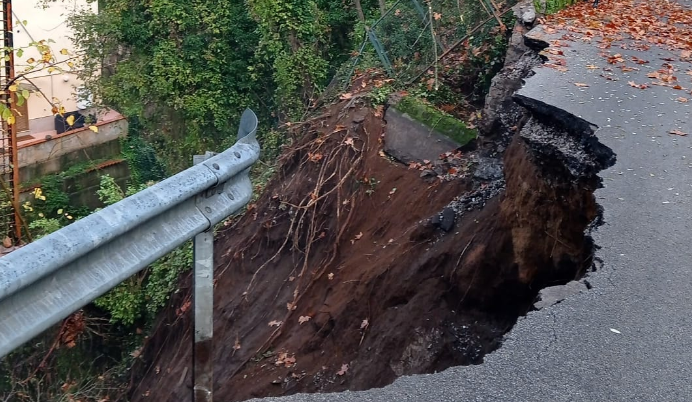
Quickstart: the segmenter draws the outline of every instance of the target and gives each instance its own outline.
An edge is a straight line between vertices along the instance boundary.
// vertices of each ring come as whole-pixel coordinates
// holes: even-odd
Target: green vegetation
[[[571,5],[575,4],[578,0],[534,0],[534,4],[536,11],[547,14],[552,14],[557,12]]]
[[[192,248],[190,242],[151,264],[147,269],[130,278],[71,317],[61,326],[49,330],[24,347],[13,352],[0,363],[0,395],[24,397],[20,400],[110,400],[103,397],[122,398],[123,383],[135,356],[131,352],[141,345],[144,329],[149,329],[157,314],[177,287],[180,274],[192,266]],[[33,199],[21,205],[35,239],[47,235],[89,214],[92,211],[70,212],[66,206],[70,201],[62,189],[63,181],[93,167],[96,161],[74,167],[62,173],[43,178],[43,187],[34,188]],[[145,184],[131,185],[124,191],[109,175],[102,175],[98,196],[108,206],[145,188]]]
[[[289,139],[282,122],[303,120],[337,70],[350,79],[352,52],[362,41],[366,26],[380,17],[378,0],[361,0],[362,21],[351,3],[338,0],[250,0],[241,3],[218,0],[108,0],[99,2],[99,15],[75,14],[70,19],[79,53],[85,57],[77,70],[100,105],[114,108],[126,116],[130,124],[128,136],[121,140],[122,152],[132,174],[127,188],[121,188],[111,177],[103,174],[97,196],[107,206],[187,167],[195,154],[226,148],[235,142],[238,120],[245,107],[253,108],[261,120],[258,136],[262,146],[262,159],[252,171],[253,183],[263,187],[275,172],[275,160]],[[192,266],[192,246],[188,243],[131,277],[84,309],[84,328],[77,333],[77,344],[65,347],[56,327],[28,345],[0,363],[0,393],[20,392],[35,400],[107,400],[121,400],[108,391],[119,374],[126,374],[159,310],[177,289],[179,276]],[[405,79],[425,72],[418,83],[410,84],[407,79],[388,80],[373,89],[367,97],[373,105],[383,105],[392,91],[407,88],[413,96],[404,97],[396,108],[464,145],[476,136],[474,129],[434,106],[466,104],[468,96],[481,103],[493,76],[502,65],[508,34],[489,26],[470,38],[466,53],[440,66],[439,87],[430,83],[429,55],[412,51],[413,47],[434,44],[424,21],[408,2],[407,9],[392,14],[377,30],[395,68],[406,69]],[[64,182],[95,167],[100,160],[76,165],[62,173],[42,178],[33,200],[23,206],[32,231],[40,238],[92,212],[71,206]],[[475,3],[459,14],[444,11],[441,18],[451,21],[447,26],[457,27],[460,16],[466,25],[457,32],[443,32],[449,45],[455,37],[464,36],[469,24],[476,21],[479,6]],[[368,67],[381,67],[372,48],[360,57],[359,74]],[[373,194],[379,183],[374,177],[357,183],[364,186],[367,195]],[[445,4],[455,10],[461,3]],[[261,195],[256,190],[253,202]]]
[[[411,96],[406,96],[399,101],[394,107],[398,110],[409,115],[413,119],[450,138],[462,145],[466,144],[478,136],[476,131],[468,128],[463,122],[423,101]]]
[[[270,129],[279,120],[300,117],[325,84],[330,73],[346,59],[352,47],[351,32],[357,18],[349,4],[336,0],[250,0],[246,3],[221,0],[188,1],[182,0],[110,0],[99,3],[99,14],[77,13],[69,19],[79,51],[85,58],[80,71],[80,76],[97,101],[122,113],[131,121],[136,117],[141,139],[152,145],[170,175],[190,166],[192,155],[214,149],[234,138],[241,113],[247,106],[256,111],[263,126],[257,133],[267,154],[275,154],[286,136],[278,139]]]
[[[142,130],[138,118],[134,117],[129,120],[127,136],[120,139],[121,148],[121,152],[128,165],[130,173],[130,181],[131,185],[141,185],[150,182],[160,181],[166,177],[166,173],[164,165],[157,156],[154,148],[142,138]]]

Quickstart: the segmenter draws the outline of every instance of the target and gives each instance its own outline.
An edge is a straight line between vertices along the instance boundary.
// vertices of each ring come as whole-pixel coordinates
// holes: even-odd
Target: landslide
[[[365,389],[390,384],[397,376],[438,371],[451,366],[481,363],[484,355],[498,347],[503,334],[530,308],[539,289],[578,278],[591,267],[594,246],[587,232],[601,214],[592,192],[601,185],[596,173],[614,162],[614,154],[593,137],[593,128],[585,121],[526,99],[515,99],[511,118],[504,116],[500,145],[487,141],[476,150],[462,150],[453,169],[443,165],[431,166],[436,178],[388,159],[381,151],[382,134],[387,128],[380,111],[357,96],[328,107],[322,115],[300,125],[300,139],[278,160],[278,172],[249,211],[215,236],[214,378],[216,399],[230,401],[303,392],[324,392]],[[186,278],[143,350],[140,368],[135,367],[130,397],[135,401],[178,401],[190,398],[192,385],[190,278]],[[482,171],[492,163],[502,166],[503,175],[487,175]]]

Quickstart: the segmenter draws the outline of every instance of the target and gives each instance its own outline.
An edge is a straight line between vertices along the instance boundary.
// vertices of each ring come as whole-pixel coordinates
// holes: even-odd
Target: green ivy
[[[175,160],[166,160],[171,174],[190,165],[192,155],[215,148],[223,139],[235,135],[240,115],[246,107],[260,109],[266,74],[260,71],[252,71],[259,36],[243,2],[228,2],[224,0],[191,1],[187,0],[155,0],[144,2],[137,0],[108,0],[97,14],[78,14],[71,16],[69,22],[75,33],[75,44],[85,56],[80,76],[98,101],[121,112],[130,119],[138,117],[143,140],[154,143],[155,148],[168,158],[169,150],[176,150]]]
[[[128,164],[130,175],[129,182],[136,185],[145,184],[149,182],[160,181],[166,177],[166,170],[164,165],[156,155],[154,147],[142,138],[141,130],[141,126],[138,118],[134,117],[129,120],[128,133],[126,137],[121,137],[121,152]]]
[[[261,68],[272,73],[272,85],[275,89],[275,100],[279,114],[291,118],[300,118],[304,105],[312,100],[326,82],[328,67],[328,28],[323,11],[315,0],[248,0],[249,9],[257,24],[261,37],[258,48],[257,59]]]

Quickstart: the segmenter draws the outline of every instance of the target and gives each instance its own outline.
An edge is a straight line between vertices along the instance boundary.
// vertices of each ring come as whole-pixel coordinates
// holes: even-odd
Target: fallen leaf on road
[[[312,318],[309,316],[300,316],[298,322],[299,320],[299,324],[302,324],[309,321]]]
[[[633,81],[628,81],[628,84],[634,88],[645,89],[649,87],[647,84],[637,84]]]
[[[669,131],[669,134],[681,136],[687,136],[687,133],[683,132],[679,130],[676,129],[674,130]]]
[[[277,327],[282,325],[282,321],[274,320],[268,323],[269,326],[277,326]]]
[[[638,64],[648,64],[649,62],[650,61],[640,59],[634,56],[632,57],[632,61],[633,61]]]
[[[589,85],[584,83],[574,83],[575,86],[580,87],[589,87]]]
[[[687,103],[688,102],[688,98],[683,97],[680,97],[676,98],[676,101],[683,103]]]
[[[609,64],[615,64],[626,61],[623,59],[621,54],[616,54],[614,55],[606,57]]]

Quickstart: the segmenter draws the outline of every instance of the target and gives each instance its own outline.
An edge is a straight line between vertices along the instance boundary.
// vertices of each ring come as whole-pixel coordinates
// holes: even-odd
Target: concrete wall
[[[406,163],[438,160],[440,155],[448,151],[454,150],[460,146],[460,144],[441,134],[421,123],[413,119],[407,114],[403,114],[393,107],[389,107],[386,112],[385,119],[387,123],[385,135],[384,151],[396,158],[400,161]]]
[[[123,160],[118,161],[113,161],[111,164],[91,170],[69,178],[64,181],[62,190],[69,195],[69,206],[76,208],[86,206],[91,210],[98,208],[104,207],[104,204],[100,201],[96,192],[100,187],[101,176],[107,174],[114,178],[120,187],[125,191],[130,175],[128,164]],[[37,185],[26,189],[20,193],[20,202],[30,201],[34,200],[33,187],[40,187],[40,183],[35,184]]]
[[[13,2],[14,42],[16,48],[25,48],[21,57],[15,57],[15,69],[17,74],[21,74],[28,65],[26,61],[30,58],[41,59],[38,51],[32,48],[27,48],[32,41],[51,40],[56,43],[49,43],[53,54],[57,60],[63,62],[73,57],[74,53],[74,45],[70,38],[72,34],[65,20],[69,14],[77,10],[81,12],[97,12],[96,2],[88,4],[87,0],[76,0],[47,2],[45,8],[36,0],[20,0]],[[74,94],[74,89],[82,84],[76,77],[75,71],[60,72],[56,70],[50,73],[46,70],[28,73],[27,77],[50,99],[56,98],[68,111],[76,110],[76,100]],[[38,94],[34,93],[27,102],[30,119],[52,116],[50,103]],[[69,54],[63,55],[59,52],[65,48]],[[28,81],[20,82],[22,86],[30,86]],[[62,69],[71,70],[67,65],[61,64]],[[26,21],[26,26],[21,22]]]
[[[20,182],[26,183],[45,175],[59,172],[78,162],[92,160],[115,157],[119,156],[120,152],[119,137],[126,135],[128,126],[127,122],[124,118],[120,117],[113,120],[97,123],[98,134],[87,128],[74,130],[58,135],[48,136],[20,143],[18,149],[18,163],[20,170]]]

